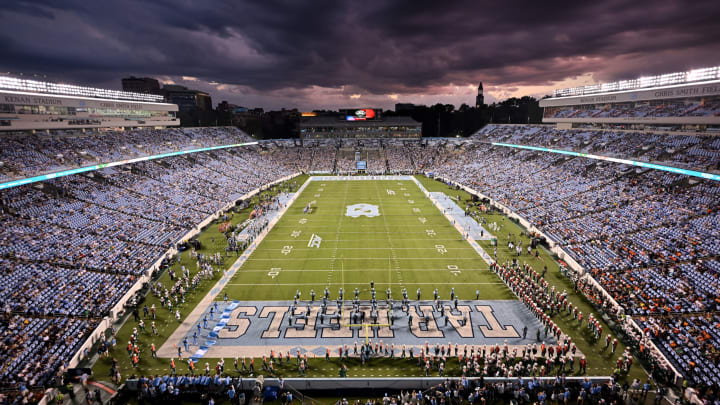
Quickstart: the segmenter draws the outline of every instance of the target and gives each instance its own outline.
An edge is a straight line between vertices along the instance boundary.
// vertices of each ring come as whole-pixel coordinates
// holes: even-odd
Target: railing
[[[307,396],[303,394],[298,390],[296,389],[291,385],[286,382],[282,385],[286,388],[299,398],[301,403],[303,404],[308,400],[313,404],[317,404],[318,402],[317,400],[311,397]]]

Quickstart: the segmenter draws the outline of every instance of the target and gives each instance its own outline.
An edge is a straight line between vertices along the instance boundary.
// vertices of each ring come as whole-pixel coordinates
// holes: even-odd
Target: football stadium
[[[147,78],[123,78],[123,91],[7,72],[0,75],[0,305],[0,403],[376,404],[627,404],[717,403],[720,386],[720,65],[647,75],[556,88],[537,102],[538,119],[499,119],[500,102],[488,116],[481,82],[475,105],[459,112],[488,118],[470,131],[447,136],[450,109],[428,119],[419,113],[399,114],[401,107],[421,111],[417,106],[397,104],[394,112],[354,95],[340,108],[302,113],[284,108],[275,115],[224,103],[228,122],[212,107],[208,92]],[[288,136],[260,136],[277,123],[295,122]]]

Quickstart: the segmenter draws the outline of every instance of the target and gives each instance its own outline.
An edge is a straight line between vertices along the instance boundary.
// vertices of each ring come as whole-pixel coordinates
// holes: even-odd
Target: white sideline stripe
[[[368,250],[438,250],[433,247],[416,247],[394,248],[384,248],[362,247],[338,247],[337,250],[351,250],[355,249]],[[467,247],[446,247],[443,249],[450,250],[467,250],[473,248],[465,246]],[[317,248],[293,248],[293,252],[302,250],[311,251],[317,251]],[[268,249],[277,250],[276,246],[271,248],[257,249],[259,250]]]
[[[363,232],[355,231],[346,231],[342,232],[339,232],[339,234],[361,234],[365,235],[386,234],[392,234],[392,232],[382,231],[361,231]],[[406,235],[413,234],[419,234],[426,235],[426,232],[423,230],[422,232],[414,231],[402,231],[401,233]],[[458,233],[455,231],[450,231],[436,230],[436,235],[443,234],[448,234],[455,235]],[[446,240],[463,240],[459,234],[456,239],[443,239]],[[295,226],[285,226],[284,228],[294,229],[298,228]],[[438,240],[436,239],[421,239],[430,241],[433,240]],[[333,230],[328,228],[329,233]],[[314,230],[320,227],[313,227]],[[406,240],[404,239],[393,239],[396,240]],[[419,240],[417,239],[409,239],[412,240]]]
[[[411,204],[406,202],[400,203],[395,203],[387,204],[393,209],[401,210],[407,212],[407,208],[418,207],[427,207],[432,206],[423,200],[414,200],[415,202]],[[340,206],[337,204],[332,204],[325,202],[321,202],[316,206],[324,208],[335,208]],[[364,201],[368,201],[371,203],[378,201],[388,201],[387,199],[383,199],[379,200],[372,197],[368,197],[363,199]],[[311,215],[315,216],[332,216],[329,214],[317,213]],[[416,194],[418,195],[407,197],[403,197],[406,198],[421,197],[423,194]],[[316,198],[324,198],[331,196],[324,195]],[[292,213],[289,215],[294,215],[296,216],[301,214],[296,213]],[[339,193],[336,197],[340,197],[343,194]]]
[[[327,272],[329,269],[295,269],[289,270],[283,269],[282,272]],[[363,268],[361,269],[354,269],[344,270],[349,272],[370,271],[387,271],[387,268],[381,269],[371,269]],[[448,271],[448,268],[440,268],[438,269],[405,269],[412,271]],[[265,273],[269,270],[265,269],[243,269],[242,272],[258,272]],[[457,270],[466,271],[490,271],[489,268],[476,269],[460,268]]]
[[[341,231],[340,234],[386,234],[391,233],[396,234],[400,232],[376,231]],[[421,232],[415,231],[402,231],[401,234],[427,234],[423,231]],[[454,230],[444,230],[446,231],[440,230],[435,233],[444,233],[455,234],[458,233]],[[289,228],[293,229],[296,228],[296,225],[289,225],[285,226],[279,226],[285,228]],[[314,226],[313,229],[318,228],[323,228],[332,231],[331,227],[320,227]],[[444,221],[438,221],[437,224],[444,224]],[[458,238],[461,238],[461,235],[458,235]],[[418,227],[426,227],[422,225]]]
[[[316,283],[230,283],[225,285],[236,286],[292,286],[296,285],[301,286],[334,285],[353,284],[355,283],[344,283],[340,282],[336,283],[325,283],[320,282]],[[491,283],[463,282],[445,283],[440,282],[426,283],[415,283],[411,282],[405,283],[396,282],[388,283],[383,283],[377,282],[376,285],[505,285],[501,282]]]
[[[469,244],[488,265],[492,265],[494,261],[489,255],[472,236],[468,235],[467,240]],[[441,203],[427,191],[423,185],[414,177],[411,178],[420,189],[432,202],[438,209],[442,213],[444,209]],[[465,229],[460,224],[460,222],[455,220],[451,213],[444,213],[443,215],[461,235],[465,235]]]
[[[430,241],[431,242],[443,240],[456,241],[461,241],[463,240],[459,237],[451,239],[434,238],[430,239],[426,238],[418,239],[403,239],[393,238],[393,242],[397,241],[406,240],[421,240],[426,242]],[[323,239],[323,242],[358,242],[358,239]],[[276,242],[294,242],[299,239],[265,239],[265,243]],[[384,239],[371,239],[374,240],[380,240],[385,241]],[[367,239],[363,239],[363,242],[367,242]],[[425,234],[425,232],[422,233]]]
[[[443,260],[447,261],[458,260],[482,260],[481,258],[476,256],[476,257],[467,258],[449,257],[399,257],[395,259],[391,257],[361,257],[353,258],[343,257],[344,260],[385,260],[389,259],[398,260]],[[301,258],[251,258],[246,261],[286,261],[309,260],[332,260],[332,257],[305,257]]]
[[[392,226],[401,230],[403,228],[424,228],[431,221],[427,221],[426,224],[415,225],[407,224],[398,224]],[[351,228],[362,227],[377,227],[377,224],[348,224],[347,227]],[[313,228],[326,228],[331,230],[337,227],[327,226],[317,226],[309,220],[308,221],[309,224],[313,224]],[[440,218],[436,218],[435,217],[436,221],[432,223],[442,224],[446,224],[446,222]],[[295,223],[290,225],[279,225],[280,228],[289,228],[296,227]],[[410,218],[416,218],[418,214],[414,214],[416,215],[410,216]],[[339,232],[342,233],[361,233],[359,232]],[[431,215],[425,214],[432,219],[433,219]],[[389,233],[399,233],[397,232],[386,232]]]
[[[441,221],[438,217],[438,219],[431,218],[429,214],[419,214],[422,215],[426,215],[426,223],[424,224],[420,223],[419,225],[403,224],[395,224],[393,228],[401,230],[404,228],[420,228],[425,226],[428,224],[444,224],[444,221]],[[309,220],[306,222],[314,227],[312,228],[318,228],[324,230],[332,231],[335,227],[330,225],[318,224],[315,222]],[[355,228],[376,227],[376,224],[348,224],[350,223],[342,225],[347,228]],[[281,228],[289,228],[295,226],[296,221],[292,221],[290,224],[281,226]],[[417,221],[417,213],[416,215],[407,217],[408,221],[413,220]],[[395,233],[400,233],[398,232],[392,232]]]

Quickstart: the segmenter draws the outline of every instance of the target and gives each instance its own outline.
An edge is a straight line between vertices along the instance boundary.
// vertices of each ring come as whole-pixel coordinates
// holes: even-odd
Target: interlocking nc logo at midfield
[[[351,205],[347,207],[346,216],[357,218],[361,216],[372,217],[380,216],[378,206],[364,203],[357,204]]]

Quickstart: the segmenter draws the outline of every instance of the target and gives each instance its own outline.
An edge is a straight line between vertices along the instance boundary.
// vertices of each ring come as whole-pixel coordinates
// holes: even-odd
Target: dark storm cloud
[[[190,76],[209,82],[238,85],[252,94],[287,92],[289,97],[302,92],[310,103],[312,86],[349,89],[370,94],[433,94],[452,84],[463,86],[482,80],[497,86],[541,86],[592,72],[594,80],[608,80],[716,65],[720,51],[719,1],[574,1],[534,2],[425,1],[234,1],[33,1],[15,1],[0,10],[0,71],[44,73],[55,79],[95,85],[117,83],[119,78],[129,74],[171,77]]]

